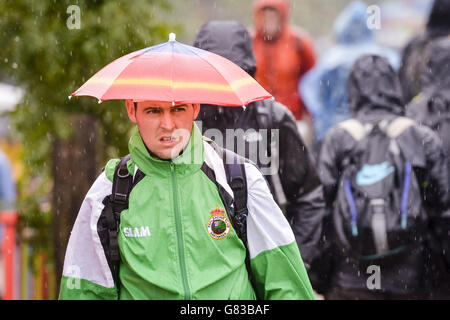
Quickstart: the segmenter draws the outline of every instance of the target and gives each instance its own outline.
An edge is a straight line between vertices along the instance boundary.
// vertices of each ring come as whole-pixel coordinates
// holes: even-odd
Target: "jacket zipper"
[[[179,260],[182,280],[185,296],[185,300],[190,300],[191,298],[190,290],[187,278],[186,263],[185,259],[183,235],[182,225],[181,220],[181,216],[179,208],[177,189],[177,182],[175,170],[175,165],[171,162],[171,175],[172,179],[174,208],[175,222],[176,231],[177,235],[178,253]]]

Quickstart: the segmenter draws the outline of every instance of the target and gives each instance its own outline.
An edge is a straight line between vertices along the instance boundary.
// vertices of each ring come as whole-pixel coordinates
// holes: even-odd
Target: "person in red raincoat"
[[[255,79],[280,102],[285,105],[291,110],[295,117],[302,135],[311,135],[310,127],[304,132],[304,125],[310,126],[311,118],[297,90],[299,81],[304,74],[314,66],[316,59],[312,39],[303,29],[289,25],[289,2],[285,0],[255,0],[254,5],[254,20],[253,43],[257,66]],[[305,137],[305,143],[313,138]]]

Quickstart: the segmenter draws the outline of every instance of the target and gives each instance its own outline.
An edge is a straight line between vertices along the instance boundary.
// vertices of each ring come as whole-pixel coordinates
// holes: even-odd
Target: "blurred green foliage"
[[[165,22],[162,16],[170,11],[170,2],[163,0],[104,1],[100,0],[53,0],[49,1],[17,0],[5,0],[0,2],[0,42],[2,46],[0,53],[0,80],[7,81],[23,88],[25,92],[23,100],[10,115],[10,120],[13,126],[13,140],[23,143],[23,159],[25,166],[25,173],[18,186],[18,207],[21,211],[24,226],[41,231],[51,237],[50,226],[51,208],[50,204],[51,184],[51,154],[52,142],[56,138],[68,138],[73,130],[69,124],[69,114],[86,113],[95,117],[100,122],[104,148],[98,151],[102,161],[127,153],[127,145],[131,124],[126,114],[123,101],[108,101],[98,105],[96,98],[80,97],[69,100],[68,96],[105,65],[119,57],[136,50],[166,41],[170,32],[177,32],[181,30],[181,24]],[[80,14],[80,29],[69,29],[73,11],[68,10],[70,5],[78,6]],[[37,236],[38,242],[50,240]]]

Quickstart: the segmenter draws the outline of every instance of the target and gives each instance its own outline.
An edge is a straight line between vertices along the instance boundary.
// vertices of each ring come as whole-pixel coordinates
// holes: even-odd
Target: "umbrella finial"
[[[175,41],[176,38],[176,34],[174,33],[170,33],[169,36],[169,41]]]

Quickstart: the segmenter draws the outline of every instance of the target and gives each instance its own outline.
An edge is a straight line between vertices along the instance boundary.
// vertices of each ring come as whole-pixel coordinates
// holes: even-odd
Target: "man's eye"
[[[187,109],[184,107],[176,107],[172,109],[174,112],[179,112],[184,111]]]
[[[161,111],[158,109],[149,109],[145,111],[147,112],[145,113],[150,114],[157,114]]]

